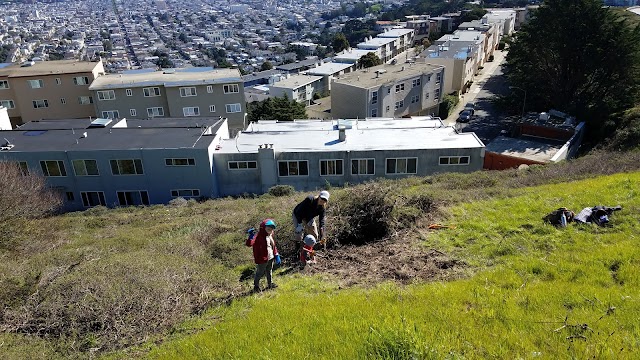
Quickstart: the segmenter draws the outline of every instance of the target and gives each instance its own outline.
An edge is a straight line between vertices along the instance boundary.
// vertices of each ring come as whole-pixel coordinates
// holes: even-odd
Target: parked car
[[[471,112],[472,116],[475,112],[475,103],[473,102],[468,102],[465,106],[463,111],[466,110],[472,111]]]
[[[469,122],[473,114],[471,110],[466,109],[462,111],[461,111],[457,120],[458,122],[462,122],[464,123]]]

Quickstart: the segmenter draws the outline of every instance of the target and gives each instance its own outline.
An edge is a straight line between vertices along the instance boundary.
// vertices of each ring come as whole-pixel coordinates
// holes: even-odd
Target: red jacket
[[[265,222],[270,219],[265,219],[260,223],[260,227],[258,233],[253,235],[250,235],[246,241],[246,246],[253,247],[254,260],[256,264],[261,264],[265,263],[269,260],[268,256],[267,245],[267,237],[268,235],[265,229]],[[274,257],[278,254],[277,249],[275,245],[275,241],[274,239],[273,253]]]

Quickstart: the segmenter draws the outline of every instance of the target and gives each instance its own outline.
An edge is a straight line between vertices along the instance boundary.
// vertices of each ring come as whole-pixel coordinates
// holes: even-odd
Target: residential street
[[[502,70],[502,65],[506,56],[507,52],[496,50],[494,53],[494,61],[485,63],[484,67],[476,77],[468,92],[464,94],[460,101],[448,118],[444,120],[447,125],[453,125],[463,132],[475,132],[482,141],[486,144],[501,133],[501,131],[509,129],[515,118],[505,116],[497,111],[490,100],[494,96],[500,94],[508,94],[513,91],[509,88]],[[468,102],[475,102],[476,106],[474,115],[469,123],[457,123],[456,121],[460,112]]]

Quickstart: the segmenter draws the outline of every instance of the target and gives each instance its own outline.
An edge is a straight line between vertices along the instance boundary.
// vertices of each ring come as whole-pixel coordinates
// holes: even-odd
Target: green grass
[[[229,305],[210,310],[202,317],[183,324],[175,336],[147,354],[150,359],[211,359],[333,358],[342,359],[366,358],[501,359],[560,358],[632,359],[640,349],[640,215],[640,172],[530,188],[514,189],[508,197],[459,204],[448,209],[448,220],[456,229],[416,233],[416,240],[431,248],[436,248],[466,262],[474,272],[468,279],[404,286],[387,283],[371,288],[339,289],[328,279],[293,276],[277,278],[281,286],[278,290],[238,299]],[[561,205],[576,210],[597,204],[622,205],[624,209],[612,215],[612,228],[572,225],[566,229],[558,229],[542,223],[542,216]],[[183,335],[196,329],[194,335]]]

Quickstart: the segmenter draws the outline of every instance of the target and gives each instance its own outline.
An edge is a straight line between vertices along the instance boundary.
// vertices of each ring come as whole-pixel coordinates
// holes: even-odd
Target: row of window
[[[36,79],[32,80],[27,80],[28,86],[33,89],[42,88],[44,87],[44,81],[41,79]],[[73,81],[74,85],[89,85],[89,77],[85,76],[79,76],[77,77],[73,77]],[[8,80],[0,80],[0,89],[8,89],[10,88]],[[56,85],[61,85],[62,83],[61,78],[55,78]]]
[[[101,90],[96,92],[100,101],[107,101],[116,99],[115,90]],[[159,87],[147,87],[142,89],[144,97],[157,97],[162,95]],[[196,87],[179,87],[180,97],[188,97],[197,96],[197,92]],[[239,93],[239,84],[229,84],[227,85],[223,85],[223,94],[232,94]],[[133,89],[125,89],[126,96],[133,96]],[[213,86],[208,84],[207,89],[207,93],[213,93]]]
[[[32,100],[33,107],[37,109],[40,108],[49,108],[49,103],[48,99],[42,99],[38,100]],[[92,104],[93,100],[91,96],[81,96],[77,98],[80,105],[85,105]],[[15,108],[15,104],[13,100],[0,100],[0,105],[1,105],[8,109],[11,109]],[[60,98],[61,104],[67,104],[66,98]]]
[[[122,160],[110,160],[110,164],[112,175],[142,175],[144,172],[141,159],[124,159]],[[99,176],[100,172],[96,160],[86,159],[81,159],[77,160],[71,160],[75,176]],[[67,176],[64,160],[42,160],[40,164],[43,174],[49,177],[58,177]],[[191,158],[165,158],[165,166],[196,166],[195,159]],[[28,174],[29,172],[27,163],[23,161],[18,163],[23,173]]]
[[[150,205],[148,191],[144,190],[136,190],[134,191],[116,191],[119,207],[120,206]],[[79,193],[84,207],[107,206],[105,195],[103,191],[84,191]],[[174,189],[176,190],[170,190],[171,197],[180,197],[189,198],[200,197],[200,189]],[[72,192],[66,192],[66,201],[75,201],[75,194]]]
[[[417,174],[417,158],[387,158],[385,174]],[[309,176],[309,168],[307,160],[294,160],[292,161],[278,161],[278,173],[280,177],[301,176]],[[328,159],[319,161],[320,176],[340,176],[344,175],[343,159]],[[351,175],[375,175],[375,159],[351,159]],[[439,158],[439,165],[468,165],[470,160],[470,156],[447,156]],[[257,169],[257,161],[228,161],[228,170],[236,170]]]
[[[147,109],[147,117],[161,117],[165,116],[164,107],[152,107]],[[199,107],[183,107],[183,116],[187,117],[200,115],[200,111]],[[236,113],[241,112],[241,103],[236,103],[234,104],[226,104],[225,107],[226,113]],[[120,118],[119,110],[109,110],[101,112],[102,118]],[[129,115],[133,117],[137,116],[137,109],[129,109]],[[217,111],[215,105],[209,105],[209,112],[214,113]]]

